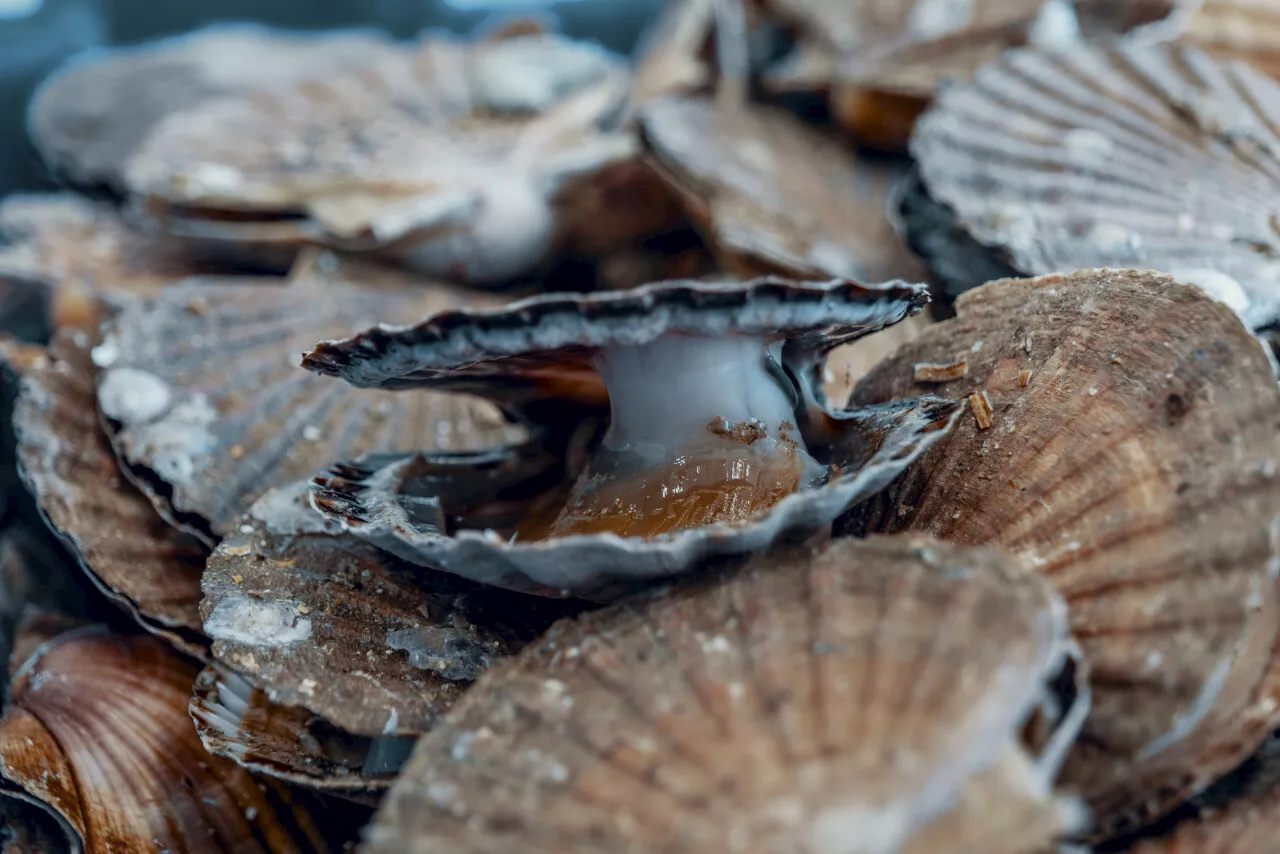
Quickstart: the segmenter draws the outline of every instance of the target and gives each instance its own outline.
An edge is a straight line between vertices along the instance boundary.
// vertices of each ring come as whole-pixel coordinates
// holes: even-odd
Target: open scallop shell
[[[426,273],[467,281],[500,281],[527,274],[546,261],[562,238],[549,203],[568,179],[588,175],[636,155],[634,135],[612,128],[628,94],[629,75],[621,60],[595,45],[551,35],[511,32],[473,42],[435,33],[413,49],[398,50],[355,72],[331,75],[290,89],[213,101],[166,117],[134,155],[127,170],[128,187],[175,234],[245,243],[324,244],[351,251],[377,251],[400,259]]]
[[[1257,328],[1280,319],[1280,265],[1274,257],[1277,244],[1271,191],[1280,175],[1280,139],[1273,128],[1280,115],[1280,85],[1245,65],[1221,63],[1189,47],[1130,46],[1080,47],[1067,51],[1028,50],[1012,52],[979,72],[971,83],[949,88],[920,124],[911,146],[930,196],[948,207],[963,230],[1025,275],[1102,266],[1158,269],[1206,289],[1236,309],[1249,324]]]
[[[917,281],[924,272],[898,236],[885,212],[889,189],[896,176],[894,165],[870,161],[779,109],[694,97],[669,97],[645,105],[639,115],[647,151],[686,200],[691,220],[703,231],[722,268],[743,276],[774,273],[802,278],[850,277],[873,282],[899,277]]]
[[[334,460],[373,451],[438,447],[485,447],[504,443],[519,434],[495,409],[478,401],[433,394],[375,396],[314,378],[298,368],[298,357],[317,342],[379,320],[411,320],[436,310],[474,304],[497,305],[497,299],[436,284],[425,286],[390,272],[363,274],[349,266],[335,277],[326,276],[319,260],[289,281],[190,280],[162,292],[152,301],[127,307],[104,326],[104,341],[93,352],[100,369],[98,399],[102,413],[110,419],[116,449],[163,514],[213,543],[214,535],[226,534],[254,500],[269,489],[307,476]]]
[[[190,689],[199,669],[155,638],[117,636],[95,626],[64,633],[41,645],[16,675],[0,733],[0,778],[17,793],[45,806],[71,826],[85,851],[148,852],[163,850],[195,852],[320,852],[341,849],[338,843],[330,845],[319,827],[317,805],[277,785],[261,782],[229,761],[212,757],[204,750],[187,714]]]
[[[1080,814],[1052,796],[1056,751],[1073,737],[1088,697],[1069,707],[1048,751],[1035,758],[1019,744],[1019,728],[1051,694],[1047,685],[1066,665],[1070,646],[1064,607],[1040,576],[1013,568],[995,552],[962,550],[921,539],[838,541],[763,556],[735,573],[651,594],[560,624],[512,660],[487,673],[440,726],[423,738],[368,834],[369,851],[613,851],[892,851],[960,854],[1039,851]]]
[[[0,351],[8,365],[19,373],[19,393],[13,414],[21,475],[46,520],[79,561],[90,578],[111,598],[129,610],[144,627],[193,655],[208,654],[199,616],[200,584],[207,551],[196,539],[174,529],[158,516],[147,498],[125,479],[107,436],[100,428],[96,400],[96,370],[89,356],[93,333],[78,331],[58,334],[48,350],[19,351],[7,344]]]
[[[375,802],[377,792],[386,789],[407,761],[417,738],[392,734],[370,737],[353,736],[302,708],[277,705],[246,678],[229,669],[211,665],[196,678],[190,711],[203,745],[212,755],[224,757],[257,774],[362,802]]]
[[[27,122],[31,138],[48,165],[77,183],[123,189],[123,171],[130,156],[167,114],[191,108],[216,96],[254,92],[295,85],[314,76],[355,70],[399,49],[386,36],[370,31],[315,33],[292,32],[245,24],[211,26],[187,35],[122,48],[93,50],[75,57],[44,82],[32,100]]]
[[[945,432],[962,407],[935,397],[834,414],[823,409],[821,358],[831,348],[898,321],[923,306],[923,287],[894,282],[869,287],[846,281],[808,283],[763,278],[751,282],[666,282],[623,293],[533,297],[500,310],[444,313],[412,327],[377,327],[345,341],[323,343],[304,359],[305,366],[360,386],[390,389],[437,387],[487,395],[555,433],[570,435],[568,453],[542,464],[537,447],[527,447],[518,455],[426,455],[343,464],[316,481],[315,505],[350,532],[410,561],[440,568],[484,583],[547,594],[616,596],[616,586],[682,572],[712,557],[758,551],[782,539],[821,531],[848,506],[880,489]],[[560,509],[584,462],[574,462],[573,445],[604,416],[610,401],[602,378],[589,364],[593,352],[608,345],[640,345],[677,335],[782,337],[782,366],[798,387],[797,420],[806,448],[830,473],[823,486],[791,494],[739,524],[718,523],[643,539],[602,532],[520,542],[511,537],[516,522]],[[479,474],[491,478],[490,489],[462,488]]]
[[[1245,758],[1280,720],[1280,695],[1268,675],[1280,622],[1280,594],[1276,582],[1280,511],[1276,474],[1280,458],[1280,393],[1268,352],[1224,305],[1159,273],[1096,270],[995,283],[961,296],[956,319],[936,325],[878,366],[856,389],[851,403],[868,406],[938,388],[970,398],[974,412],[892,487],[860,509],[843,529],[852,532],[917,531],[957,542],[998,545],[1037,565],[1062,592],[1092,675],[1094,709],[1063,774],[1091,802],[1098,839],[1144,825],[1203,788]],[[919,366],[962,362],[966,372],[943,385],[915,382]]]
[[[520,648],[567,611],[556,603],[480,587],[444,573],[424,573],[351,536],[341,534],[309,505],[307,481],[268,492],[212,554],[204,580],[205,599],[202,610],[216,657],[266,691],[274,703],[303,707],[353,735],[366,737],[423,733],[451,706],[463,689],[494,661]]]

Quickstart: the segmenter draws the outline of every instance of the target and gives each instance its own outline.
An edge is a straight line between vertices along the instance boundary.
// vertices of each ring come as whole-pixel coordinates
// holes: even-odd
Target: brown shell
[[[29,135],[47,163],[76,183],[123,188],[123,171],[130,156],[165,116],[222,95],[247,93],[294,85],[322,73],[332,74],[363,67],[379,57],[398,50],[386,36],[369,31],[301,33],[243,24],[211,26],[186,35],[125,48],[97,49],[73,58],[44,82],[32,100],[28,120]]]
[[[1199,0],[1179,36],[1181,42],[1193,45],[1220,59],[1239,59],[1274,78],[1280,77],[1280,4],[1273,0]]]
[[[186,710],[197,668],[155,638],[118,636],[93,626],[61,635],[40,647],[15,678],[10,703],[0,727],[0,777],[16,791],[46,804],[73,828],[87,852],[153,852],[157,850],[196,852],[308,852],[340,850],[328,844],[311,813],[315,805],[278,786],[259,782],[231,762],[209,756],[202,747]]]
[[[1045,681],[1064,666],[1069,644],[1064,607],[1039,576],[1012,568],[996,552],[967,551],[919,539],[838,541],[761,557],[735,574],[704,579],[698,586],[660,592],[559,624],[514,659],[485,675],[441,725],[422,739],[366,837],[370,854],[435,851],[744,852],[847,850],[850,839],[875,840],[863,850],[964,854],[1036,851],[1064,829],[1071,810],[1051,797],[1052,761],[1035,760],[1018,747],[1018,727],[1046,695]],[[1012,815],[1022,826],[1004,832]]]
[[[894,231],[886,211],[888,190],[900,174],[896,166],[871,162],[779,109],[729,104],[705,98],[672,96],[644,105],[639,117],[649,154],[686,199],[691,219],[702,229],[721,267],[739,276],[775,273],[800,278],[851,277],[865,282],[897,278],[919,281],[925,272]]]
[[[1102,266],[1158,269],[1210,290],[1240,312],[1256,328],[1280,319],[1280,269],[1273,257],[1278,238],[1270,221],[1273,185],[1280,174],[1280,140],[1273,128],[1280,115],[1280,84],[1243,65],[1221,63],[1189,47],[1131,46],[1060,51],[1013,51],[979,73],[971,83],[948,88],[920,124],[911,146],[929,193],[971,237],[1026,275]]]
[[[974,415],[844,527],[853,532],[916,531],[959,543],[999,545],[1019,555],[1044,571],[1069,603],[1072,627],[1093,673],[1094,708],[1063,774],[1092,804],[1098,838],[1140,826],[1173,807],[1242,761],[1280,720],[1278,687],[1265,681],[1280,623],[1280,591],[1276,590],[1280,397],[1268,352],[1225,306],[1158,273],[1093,270],[1029,280],[1004,280],[961,296],[956,319],[937,324],[878,366],[856,389],[851,403],[864,406],[938,387],[915,382],[916,365],[967,360],[967,374],[943,385],[947,394],[970,397]]]
[[[145,496],[124,478],[110,442],[100,426],[96,402],[96,373],[89,351],[97,335],[86,331],[64,331],[56,336],[47,352],[33,348],[24,352],[9,344],[0,349],[7,363],[20,374],[20,390],[13,414],[21,476],[49,524],[76,557],[96,586],[132,613],[145,628],[191,654],[208,654],[199,616],[200,582],[207,551],[198,541],[164,523]]]
[[[205,599],[201,610],[218,659],[264,689],[275,703],[303,707],[355,736],[415,734],[428,730],[489,663],[520,648],[567,611],[562,605],[473,585],[453,576],[406,564],[326,524],[308,503],[306,482],[274,490],[263,497],[212,554],[204,580]]]
[[[387,788],[408,759],[417,738],[410,736],[393,735],[365,737],[351,735],[304,709],[273,704],[265,692],[255,688],[249,680],[225,668],[212,665],[198,675],[189,709],[204,748],[214,755],[227,758],[250,771],[296,785],[372,804],[376,801],[376,793]]]
[[[565,180],[634,157],[636,146],[631,134],[608,128],[625,99],[629,78],[619,59],[594,46],[549,34],[508,34],[471,43],[438,33],[412,49],[387,53],[356,72],[336,73],[295,87],[246,97],[218,99],[174,114],[159,124],[130,162],[127,185],[175,234],[258,243],[320,243],[354,251],[379,251],[405,260],[426,273],[464,280],[500,281],[529,272],[545,261],[560,237],[548,204]]]
[[[97,393],[102,413],[111,420],[112,438],[120,454],[161,513],[213,543],[216,535],[226,534],[254,500],[269,489],[305,477],[334,460],[379,450],[484,447],[504,443],[520,435],[494,408],[481,402],[435,394],[375,396],[313,377],[298,368],[298,357],[317,342],[379,320],[408,321],[440,309],[499,303],[494,297],[435,284],[426,285],[386,270],[348,265],[331,274],[321,258],[287,283],[280,280],[190,280],[162,292],[154,301],[127,307],[104,326],[104,341],[93,353],[101,370]]]

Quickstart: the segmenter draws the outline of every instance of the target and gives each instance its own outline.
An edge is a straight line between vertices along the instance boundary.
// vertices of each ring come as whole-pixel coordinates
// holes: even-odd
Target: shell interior
[[[870,288],[849,282],[800,283],[763,279],[745,283],[666,283],[623,294],[536,297],[498,311],[443,314],[407,328],[378,327],[350,340],[323,344],[305,358],[307,366],[363,386],[390,388],[436,386],[490,395],[563,438],[568,477],[543,490],[529,488],[549,470],[533,448],[508,458],[451,459],[437,455],[339,466],[317,481],[316,506],[358,535],[405,558],[504,586],[598,595],[601,584],[670,574],[708,556],[754,549],[801,530],[820,528],[854,502],[886,484],[896,470],[944,430],[959,408],[941,399],[913,401],[881,410],[833,415],[823,408],[819,363],[827,349],[905,317],[923,302],[923,290],[895,282]],[[480,525],[474,505],[451,484],[451,471],[490,466],[502,508],[511,500],[525,502],[517,526]],[[598,443],[591,438],[607,405],[610,427]]]

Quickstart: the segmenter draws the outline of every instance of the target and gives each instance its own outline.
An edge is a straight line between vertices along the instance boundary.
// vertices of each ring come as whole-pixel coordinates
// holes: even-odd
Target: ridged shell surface
[[[1268,352],[1228,309],[1197,289],[1152,272],[1094,270],[1034,279],[998,281],[959,298],[956,318],[936,325],[875,368],[856,388],[851,403],[867,405],[929,391],[968,397],[973,413],[961,419],[953,434],[841,528],[852,533],[913,531],[960,543],[997,545],[1024,558],[1045,573],[1069,604],[1072,626],[1090,668],[1095,703],[1063,776],[1091,803],[1097,839],[1140,828],[1208,785],[1246,758],[1280,721],[1276,683],[1268,677],[1280,622],[1280,594],[1276,582],[1280,497],[1275,474],[1280,457],[1280,393]],[[963,361],[968,370],[949,382],[916,382],[918,366]]]
[[[1181,42],[1193,45],[1221,59],[1239,59],[1274,78],[1280,75],[1280,4],[1273,0],[1200,0],[1179,36]]]
[[[924,272],[895,232],[886,211],[888,191],[896,176],[892,165],[873,162],[782,111],[759,106],[729,105],[706,98],[670,96],[645,105],[638,116],[649,153],[686,199],[691,219],[702,228],[722,268],[744,276],[774,273],[802,278],[850,277],[869,282],[893,279],[921,280]]]
[[[306,481],[268,492],[213,553],[203,580],[205,628],[213,639],[213,655],[280,704],[303,707],[350,734],[367,737],[422,733],[447,711],[469,683],[494,662],[516,651],[567,611],[564,605],[480,587],[445,573],[423,571],[338,530],[310,506]]]
[[[965,230],[1025,274],[1040,274],[1102,266],[1158,269],[1211,291],[1256,328],[1280,318],[1280,280],[1273,198],[1280,175],[1280,85],[1245,65],[1221,63],[1191,48],[1130,45],[1112,48],[1080,47],[1062,51],[1024,50],[1009,53],[964,84],[947,89],[919,125],[911,147],[930,195],[950,208]]]
[[[519,433],[494,409],[481,402],[435,394],[371,395],[311,376],[298,367],[298,357],[315,343],[380,320],[409,320],[440,309],[495,301],[489,296],[436,285],[349,273],[359,284],[309,273],[289,281],[191,280],[163,292],[153,301],[128,307],[105,326],[103,343],[93,352],[100,371],[98,390],[99,407],[111,423],[116,448],[163,514],[205,536],[227,533],[255,499],[269,489],[308,476],[334,460],[379,450],[486,447],[505,443]]]
[[[198,540],[171,527],[155,511],[149,500],[124,477],[107,435],[101,430],[96,400],[96,369],[89,356],[93,337],[89,332],[61,332],[46,351],[17,352],[11,343],[0,349],[8,365],[19,373],[19,394],[13,412],[21,476],[48,523],[70,549],[89,576],[109,596],[130,610],[144,627],[191,654],[208,655],[198,610],[201,596],[200,586],[207,550]]]
[[[39,647],[16,676],[6,714],[0,724],[0,755],[3,781],[20,793],[48,806],[72,827],[86,852],[130,854],[163,850],[194,852],[319,852],[340,850],[340,843],[329,845],[319,827],[324,817],[317,804],[280,786],[263,783],[229,761],[212,757],[203,749],[186,709],[198,668],[155,638],[114,635],[90,626],[59,635]]]
[[[273,704],[266,692],[255,688],[248,679],[234,671],[216,666],[206,667],[196,679],[189,712],[205,749],[215,756],[224,757],[256,774],[361,802],[376,803],[376,794],[387,788],[408,759],[416,740],[413,736],[395,735],[359,737],[337,728],[303,708]]]
[[[1064,608],[1040,577],[1013,569],[994,552],[969,551],[901,537],[784,550],[697,585],[640,596],[623,605],[560,623],[520,655],[486,675],[439,727],[421,741],[366,838],[372,854],[460,851],[684,852],[718,850],[757,852],[901,851],[999,854],[1039,850],[1069,826],[1072,810],[1052,797],[1053,760],[1028,755],[1018,744],[1018,728],[1047,694],[1045,683],[1065,665],[1069,645]]]
[[[214,97],[293,85],[322,73],[327,74],[364,67],[382,56],[400,51],[387,37],[368,30],[315,34],[239,24],[211,26],[187,35],[124,48],[92,50],[74,58],[52,75],[32,98],[27,125],[34,144],[49,165],[78,184],[106,185],[123,190],[123,171],[130,156],[167,114],[191,108]]]
[[[389,53],[355,73],[338,73],[289,89],[253,96],[220,99],[168,117],[129,162],[129,190],[178,233],[251,242],[322,243],[349,251],[385,251],[426,273],[456,280],[500,281],[529,272],[544,261],[561,236],[549,203],[565,181],[635,156],[634,135],[611,128],[626,100],[629,76],[621,60],[596,45],[546,34],[526,34],[469,42],[442,35],[429,36],[416,48]]]

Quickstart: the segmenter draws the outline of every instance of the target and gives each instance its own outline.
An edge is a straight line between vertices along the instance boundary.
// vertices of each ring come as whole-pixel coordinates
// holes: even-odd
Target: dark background
[[[111,45],[127,45],[195,29],[208,24],[231,21],[251,21],[293,29],[320,30],[358,26],[382,28],[398,38],[407,38],[430,26],[468,32],[494,14],[510,14],[548,9],[568,35],[596,40],[618,51],[631,50],[645,22],[655,15],[663,0],[571,0],[567,2],[472,2],[437,0],[178,0],[42,0],[0,0],[0,195],[17,190],[55,187],[27,142],[24,119],[27,100],[40,80],[70,56],[89,48]]]

